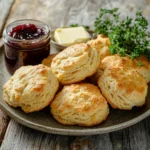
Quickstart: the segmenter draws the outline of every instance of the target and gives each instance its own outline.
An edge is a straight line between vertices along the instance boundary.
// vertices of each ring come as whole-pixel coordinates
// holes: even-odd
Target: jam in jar
[[[50,27],[44,23],[40,22],[41,21],[27,19],[26,20],[22,20],[16,21],[8,25],[4,31],[3,36],[4,44],[5,48],[4,52],[5,56],[5,60],[6,66],[9,72],[12,74],[14,73],[16,69],[17,69],[21,66],[30,65],[35,65],[41,63],[41,61],[49,55],[50,51],[50,37],[51,39],[50,32]]]

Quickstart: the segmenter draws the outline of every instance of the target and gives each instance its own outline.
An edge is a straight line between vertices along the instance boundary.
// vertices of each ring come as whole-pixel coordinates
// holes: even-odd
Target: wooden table
[[[5,115],[5,113],[0,110],[0,134],[1,150],[65,150],[113,150],[150,150],[150,117],[131,127],[115,132],[101,135],[89,136],[64,136],[49,134],[34,130],[21,125],[16,122]],[[98,16],[100,7],[111,8],[115,7],[119,7],[121,12],[122,12],[123,16],[127,14],[134,17],[134,15],[137,10],[141,10],[150,22],[150,0],[99,0],[62,0],[11,0],[0,0],[0,37],[2,37],[2,32],[5,26],[9,23],[15,20],[27,18],[35,19],[40,20],[50,25],[52,29],[58,27],[62,26],[66,26],[73,23],[77,23],[85,25],[89,25],[92,27],[96,16]],[[0,47],[3,45],[2,38],[0,41]]]

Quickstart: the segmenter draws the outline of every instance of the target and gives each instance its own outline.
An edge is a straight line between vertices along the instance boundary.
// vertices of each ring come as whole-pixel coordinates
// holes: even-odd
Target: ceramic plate
[[[123,111],[112,109],[110,110],[110,114],[107,120],[103,123],[102,124],[91,127],[68,126],[62,125],[55,121],[50,113],[49,107],[48,107],[41,111],[33,113],[27,114],[26,114],[20,109],[11,107],[4,102],[3,97],[3,92],[2,87],[5,82],[10,78],[10,76],[5,67],[5,65],[3,55],[3,48],[1,48],[0,51],[0,107],[12,118],[21,124],[22,124],[31,128],[50,133],[66,135],[90,135],[106,133],[114,131],[119,130],[137,123],[138,122],[150,115],[150,84],[149,87],[148,94],[146,99],[146,103],[143,107],[139,108],[134,108],[133,110],[129,111]]]

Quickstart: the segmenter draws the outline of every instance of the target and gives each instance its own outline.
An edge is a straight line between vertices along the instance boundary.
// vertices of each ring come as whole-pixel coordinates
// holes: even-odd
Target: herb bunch
[[[150,61],[150,49],[149,34],[147,28],[148,28],[148,24],[147,20],[143,17],[141,12],[137,12],[136,14],[136,18],[133,20],[132,18],[126,17],[125,19],[121,20],[120,21],[118,10],[118,8],[115,8],[111,10],[104,9],[100,9],[100,13],[98,19],[97,17],[94,23],[95,31],[95,32],[99,34],[103,34],[109,37],[110,39],[111,45],[109,48],[111,54],[115,54],[117,53],[121,56],[130,56],[133,60],[141,55],[145,55]],[[106,17],[106,19],[103,18]],[[108,17],[109,15],[109,19]]]

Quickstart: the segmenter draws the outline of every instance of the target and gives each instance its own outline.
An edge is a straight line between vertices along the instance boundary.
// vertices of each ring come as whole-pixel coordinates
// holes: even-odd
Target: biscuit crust
[[[130,68],[136,69],[137,72],[143,76],[143,77],[147,83],[150,82],[150,61],[148,61],[148,59],[143,55],[142,55],[138,58],[134,59],[130,59],[132,58],[125,56],[127,57],[122,57],[117,54],[115,55],[109,56],[103,59],[100,64],[100,68],[104,70],[106,68],[112,66],[125,66],[132,67]],[[139,62],[143,65],[142,66],[138,66],[137,62]]]
[[[51,112],[56,120],[62,124],[69,125],[89,126],[92,126],[100,123],[106,119],[109,113],[109,108],[107,103],[105,99],[100,92],[99,88],[91,84],[87,83],[79,83],[77,84],[65,85],[62,90],[62,91],[58,93],[53,101],[52,101],[50,105],[51,109]]]
[[[143,55],[140,56],[140,57],[136,59],[136,61],[142,63],[142,66],[141,67],[137,66],[136,62],[134,62],[133,66],[134,65],[133,67],[137,70],[138,73],[142,75],[146,82],[149,83],[150,81],[150,61]]]
[[[98,35],[96,39],[90,40],[88,43],[90,46],[98,51],[100,55],[100,61],[101,61],[106,57],[111,55],[110,51],[109,53],[109,48],[107,48],[111,45],[110,40],[108,37],[102,34]]]
[[[24,66],[18,69],[15,73],[10,79],[9,81],[4,84],[3,89],[3,95],[4,99],[10,106],[17,107],[21,107],[23,111],[27,113],[31,112],[38,111],[49,105],[49,104],[52,100],[58,88],[59,84],[59,83],[56,77],[50,68],[43,65],[38,65],[34,66]]]
[[[133,60],[129,57],[125,56],[127,57],[121,57],[120,55],[116,54],[114,55],[108,56],[103,59],[100,63],[100,65],[95,74],[93,74],[90,78],[92,82],[92,83],[97,84],[97,82],[99,78],[102,74],[103,71],[107,68],[113,66],[124,66],[129,67],[136,70],[145,80],[147,84],[148,83],[150,82],[150,61],[148,61],[148,60],[145,56],[141,56],[138,58],[134,60]],[[142,63],[142,66],[138,66],[137,63],[138,62]]]
[[[90,76],[95,73],[98,67],[99,67],[100,61],[99,53],[95,50],[90,47],[90,45],[83,43],[79,44],[76,44],[67,48],[61,52],[55,57],[53,59],[51,65],[51,67],[53,71],[57,77],[59,81],[63,84],[69,84],[81,81],[85,79],[86,77]]]
[[[131,110],[133,106],[140,106],[144,105],[146,96],[147,94],[147,89],[148,87],[143,77],[134,69],[124,66],[112,66],[110,67],[105,69],[98,81],[98,85],[100,88],[102,92],[102,93],[112,107],[115,108],[127,110]]]
[[[102,59],[100,63],[100,65],[96,72],[90,77],[92,83],[96,85],[98,84],[98,80],[102,74],[105,69],[110,67],[113,66],[124,66],[133,67],[133,60],[132,60],[128,57],[122,57],[117,54],[115,55],[108,56]],[[136,65],[137,67],[137,64]]]

